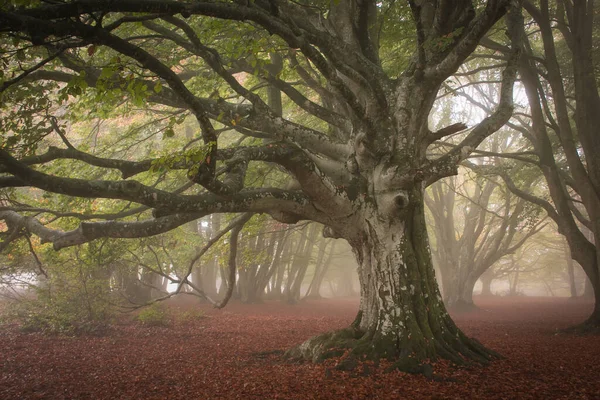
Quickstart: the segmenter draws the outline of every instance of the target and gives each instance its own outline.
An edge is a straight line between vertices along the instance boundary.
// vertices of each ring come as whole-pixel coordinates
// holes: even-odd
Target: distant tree
[[[538,217],[538,210],[525,207],[526,202],[513,195],[492,179],[477,177],[470,179],[463,174],[461,183],[457,178],[448,178],[433,185],[426,199],[426,203],[431,213],[434,226],[435,241],[433,241],[432,252],[440,270],[445,304],[453,309],[466,310],[474,308],[472,296],[475,283],[500,259],[515,252],[533,235],[539,231],[542,222]]]
[[[305,297],[310,298],[321,298],[321,289],[325,277],[334,259],[335,252],[336,250],[337,240],[324,238],[319,241],[317,253],[315,261],[315,267],[312,278]]]
[[[527,101],[524,112],[518,112],[508,126],[521,134],[522,142],[527,144],[525,151],[511,156],[502,165],[512,171],[501,174],[511,191],[525,199],[542,207],[557,224],[559,232],[565,236],[573,259],[579,263],[588,277],[594,292],[596,301],[594,310],[582,328],[597,329],[600,325],[600,252],[597,246],[597,239],[600,232],[600,159],[597,155],[600,150],[597,129],[600,124],[600,95],[598,90],[600,53],[598,45],[600,26],[595,18],[600,13],[599,4],[592,1],[569,2],[561,0],[550,2],[546,0],[538,2],[524,1],[524,8],[530,16],[532,23],[523,29],[522,58],[518,68]],[[522,177],[533,174],[543,175],[547,192],[534,191],[523,183]],[[481,43],[496,54],[510,54],[508,48],[488,38]],[[499,169],[496,164],[489,172],[498,173]]]
[[[495,355],[460,332],[446,311],[435,281],[427,239],[423,197],[425,187],[443,177],[456,174],[458,163],[506,122],[511,114],[518,56],[519,28],[523,23],[517,0],[465,1],[292,1],[276,0],[232,1],[80,0],[57,3],[31,2],[27,7],[13,8],[5,2],[0,10],[0,29],[4,61],[2,126],[3,148],[0,152],[3,188],[32,187],[70,197],[134,203],[138,213],[115,213],[88,219],[71,230],[31,217],[27,209],[0,211],[10,229],[25,229],[60,249],[102,238],[137,238],[162,233],[211,213],[245,213],[230,224],[230,295],[232,290],[238,234],[250,213],[266,213],[285,224],[305,220],[323,223],[326,236],[347,239],[359,263],[361,303],[355,322],[347,329],[313,338],[297,348],[295,355],[314,360],[327,356],[332,348],[353,348],[352,354],[394,359],[401,370],[418,372],[426,361],[439,356],[460,364],[466,359],[485,362]],[[455,147],[431,159],[426,152],[430,144],[467,128],[459,121],[432,133],[427,122],[440,87],[475,49],[480,41],[504,15],[509,47],[514,48],[503,68],[498,107],[473,127]],[[164,138],[176,137],[186,115],[195,120],[197,133],[185,146],[161,153],[150,145],[145,150],[159,152],[155,157],[136,158],[131,151],[115,151],[115,145],[129,140],[131,149],[140,149],[145,141],[134,142],[121,124],[114,147],[95,154],[85,142],[70,142],[74,131],[94,114],[124,118],[149,130],[158,126]],[[291,108],[276,109],[272,95],[277,88]],[[73,178],[80,164],[94,165],[96,173]],[[274,165],[287,179],[265,179]],[[80,123],[69,130],[65,123],[78,118]],[[182,169],[190,182],[181,185]],[[263,167],[261,177],[249,174]],[[180,284],[192,283],[183,277]]]

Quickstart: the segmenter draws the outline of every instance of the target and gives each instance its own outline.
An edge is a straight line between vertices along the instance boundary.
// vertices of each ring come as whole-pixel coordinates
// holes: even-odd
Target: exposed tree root
[[[341,330],[329,332],[324,334],[313,337],[309,339],[300,345],[288,350],[285,355],[291,359],[302,359],[314,362],[321,362],[328,358],[342,356],[347,349],[352,347],[353,342],[360,337],[360,332],[352,326]]]
[[[433,368],[430,362],[437,359],[445,359],[462,366],[475,364],[484,365],[493,360],[503,358],[500,354],[486,348],[476,340],[467,337],[457,329],[454,333],[438,337],[432,342],[426,341],[427,346],[420,346],[420,342],[415,340],[402,347],[398,343],[387,340],[376,333],[368,332],[364,333],[352,326],[348,328],[319,335],[286,352],[285,356],[289,359],[304,360],[315,362],[321,362],[329,358],[343,356],[336,369],[348,371],[354,370],[362,360],[373,360],[377,362],[383,358],[393,363],[389,369],[416,374],[422,374],[429,378],[433,378]]]

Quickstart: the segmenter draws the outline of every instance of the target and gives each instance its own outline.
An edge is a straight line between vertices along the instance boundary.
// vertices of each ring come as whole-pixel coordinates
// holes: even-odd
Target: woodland
[[[600,231],[600,92],[599,5],[592,0],[383,0],[0,0],[0,345],[0,398],[417,398],[593,398],[600,395],[594,358],[600,355],[600,254],[594,242]]]

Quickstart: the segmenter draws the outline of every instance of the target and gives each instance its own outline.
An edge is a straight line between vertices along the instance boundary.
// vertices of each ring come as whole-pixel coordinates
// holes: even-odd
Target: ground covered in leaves
[[[582,321],[591,310],[591,304],[567,299],[521,297],[477,299],[481,311],[454,316],[464,332],[507,357],[486,367],[456,368],[444,363],[435,364],[435,379],[384,370],[365,363],[350,372],[335,370],[336,359],[318,365],[307,363],[289,363],[276,351],[288,348],[316,334],[348,325],[354,318],[358,303],[356,299],[308,301],[293,307],[273,301],[263,305],[232,304],[223,310],[212,310],[191,298],[177,299],[169,305],[174,316],[187,310],[189,318],[175,318],[167,327],[147,327],[134,320],[120,322],[102,336],[65,337],[23,332],[13,325],[0,327],[0,399],[374,399],[600,399],[600,337],[557,334],[558,330]],[[205,310],[202,317],[192,310]]]

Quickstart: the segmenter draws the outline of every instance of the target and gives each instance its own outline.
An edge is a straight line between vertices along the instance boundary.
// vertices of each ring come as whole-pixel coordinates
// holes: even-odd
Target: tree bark
[[[349,328],[333,333],[328,333],[311,339],[290,352],[291,356],[299,356],[317,361],[333,354],[342,354],[344,348],[352,348],[351,356],[365,356],[372,359],[387,358],[396,360],[395,366],[402,370],[412,372],[424,372],[426,360],[442,357],[461,364],[467,359],[486,362],[497,356],[476,341],[465,336],[456,326],[445,309],[435,278],[430,254],[423,208],[422,188],[414,188],[411,192],[409,205],[402,213],[402,217],[384,223],[374,215],[365,221],[369,229],[359,238],[350,242],[360,267],[361,299],[359,311],[355,320]]]
[[[492,296],[493,294],[491,290],[491,284],[494,278],[492,273],[484,273],[481,277],[482,286],[482,290],[481,295],[484,296]]]
[[[471,311],[477,308],[473,301],[473,291],[477,278],[474,278],[471,273],[465,279],[458,281],[454,281],[458,286],[449,288],[452,289],[448,291],[444,300],[447,307],[452,310],[462,312]]]
[[[319,222],[350,243],[358,261],[362,303],[355,321],[349,329],[313,338],[295,350],[304,357],[318,360],[338,347],[352,347],[352,355],[393,358],[402,371],[423,372],[428,359],[442,357],[461,364],[465,359],[485,362],[495,355],[459,331],[446,311],[434,277],[423,210],[423,190],[430,183],[456,173],[457,165],[489,136],[507,122],[512,112],[518,35],[514,27],[523,25],[519,1],[489,0],[484,4],[463,0],[451,2],[408,2],[415,26],[415,52],[404,71],[390,76],[380,62],[377,20],[382,11],[375,2],[353,1],[333,2],[327,15],[291,2],[252,2],[121,2],[82,2],[73,7],[69,4],[46,5],[19,12],[0,12],[4,30],[27,38],[33,29],[43,33],[31,42],[60,38],[81,38],[81,43],[102,45],[126,56],[143,68],[141,76],[157,76],[162,88],[156,95],[165,105],[188,110],[196,118],[207,153],[199,165],[183,167],[191,181],[205,188],[196,195],[179,195],[127,179],[140,164],[87,157],[89,164],[122,170],[123,181],[88,181],[50,175],[28,167],[0,148],[3,171],[12,174],[11,185],[27,184],[59,194],[135,202],[153,210],[154,218],[138,222],[82,223],[79,229],[59,234],[41,224],[25,221],[40,235],[51,238],[56,248],[92,240],[96,237],[139,237],[157,234],[212,212],[267,212],[280,221],[291,224],[303,219]],[[284,80],[287,98],[334,129],[326,133],[281,117],[269,110],[258,93],[232,76],[217,49],[205,47],[194,28],[177,16],[189,17],[195,14],[251,23],[282,39],[291,60],[297,52],[316,75],[303,76],[302,68],[294,68],[315,94],[326,93],[337,107],[331,110],[313,102]],[[466,128],[461,122],[435,132],[429,130],[428,119],[441,85],[475,50],[481,40],[511,6],[506,25],[512,49],[501,77],[500,106],[474,127],[459,144],[431,159],[426,148],[436,141]],[[190,56],[200,57],[247,105],[223,99],[199,98],[171,66],[170,57],[164,63],[154,49],[119,36],[116,30],[84,23],[81,15],[134,12],[160,14],[169,27],[147,21],[143,26],[180,44],[183,33]],[[250,161],[276,163],[298,182],[300,190],[263,187],[257,190],[242,190]],[[212,119],[244,135],[276,141],[264,146],[236,147],[234,154],[216,145],[218,138]],[[232,231],[229,283],[226,299],[231,295],[235,278],[235,251],[238,231]],[[217,162],[223,161],[226,172],[217,174]],[[277,86],[279,77],[264,77]],[[154,77],[150,87],[158,92]],[[228,275],[222,270],[223,283]]]
[[[571,256],[570,250],[567,243],[564,241],[565,258],[567,265],[567,269],[568,277],[570,292],[570,297],[573,299],[577,297],[577,289],[575,279],[575,273],[574,262]]]
[[[582,296],[587,299],[594,299],[594,289],[590,280],[586,275],[585,280],[583,295]]]

